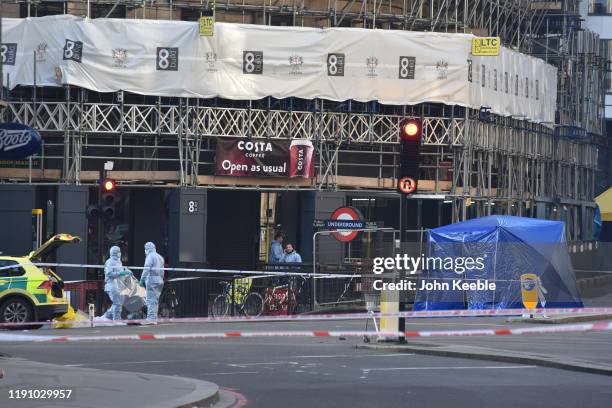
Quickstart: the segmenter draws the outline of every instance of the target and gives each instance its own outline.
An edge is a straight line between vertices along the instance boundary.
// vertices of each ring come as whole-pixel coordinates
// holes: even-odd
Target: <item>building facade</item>
[[[588,0],[581,3],[581,14],[585,20],[585,26],[590,30],[598,34],[601,39],[603,49],[609,59],[612,54],[612,27],[609,25],[612,21],[612,2],[605,0]],[[605,94],[605,134],[610,135],[612,131],[612,78],[610,74],[610,67],[608,64],[606,80],[604,88]],[[612,185],[610,177],[612,173],[612,164],[609,159],[602,163],[607,173],[606,183],[599,186],[598,192],[601,192]],[[608,143],[607,157],[611,157],[610,143]]]
[[[2,110],[3,122],[23,123],[37,128],[44,138],[41,154],[22,161],[3,161],[0,176],[4,207],[0,218],[30,223],[30,208],[44,208],[48,232],[69,232],[86,236],[88,253],[59,255],[65,260],[98,264],[109,246],[121,244],[130,264],[143,262],[142,243],[153,239],[173,263],[229,268],[253,268],[265,261],[271,232],[282,229],[309,262],[312,249],[313,220],[327,218],[334,209],[347,204],[359,208],[366,219],[382,227],[398,228],[404,216],[411,231],[492,214],[504,214],[564,220],[569,241],[583,242],[593,238],[594,197],[604,177],[605,138],[603,100],[607,59],[596,35],[581,25],[579,1],[493,1],[485,0],[446,2],[414,0],[377,4],[349,1],[269,4],[265,2],[135,1],[19,1],[2,4],[3,16],[20,18],[64,14],[80,16],[195,21],[202,15],[215,15],[216,21],[277,26],[350,27],[366,30],[400,30],[499,36],[506,48],[539,58],[557,69],[555,120],[540,124],[522,117],[491,114],[487,109],[425,101],[409,105],[383,104],[376,100],[366,101],[267,97],[245,100],[138,94],[122,91],[102,92],[59,81],[58,86],[11,85],[10,77],[4,77],[6,108]],[[233,136],[247,140],[308,138],[315,147],[316,175],[312,179],[218,176],[214,168],[218,139]],[[406,117],[417,117],[423,122],[423,146],[419,187],[401,211],[397,192],[399,123]],[[118,181],[118,199],[112,221],[93,217],[88,210],[99,202],[98,185],[104,162],[114,162],[109,176]],[[361,257],[372,242],[366,238],[348,248],[329,241],[339,251],[341,259]],[[1,244],[7,253],[29,245],[29,231]],[[521,85],[520,93],[536,92],[539,86]],[[67,202],[73,203],[67,215],[59,213]],[[434,69],[446,70],[443,62]]]

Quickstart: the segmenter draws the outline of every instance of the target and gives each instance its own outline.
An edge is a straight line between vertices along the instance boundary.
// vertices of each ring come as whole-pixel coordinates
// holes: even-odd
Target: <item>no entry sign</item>
[[[351,241],[357,237],[359,231],[355,231],[355,229],[363,229],[365,224],[362,220],[362,217],[360,213],[356,208],[350,207],[341,207],[332,212],[331,219],[326,225],[326,227],[336,229],[332,234],[338,241],[345,242]]]

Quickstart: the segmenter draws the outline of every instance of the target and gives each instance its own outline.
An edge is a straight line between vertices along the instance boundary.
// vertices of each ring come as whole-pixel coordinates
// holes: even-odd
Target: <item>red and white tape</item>
[[[260,332],[238,331],[203,333],[182,333],[162,334],[150,333],[96,336],[47,336],[0,334],[0,342],[65,342],[110,341],[135,341],[168,340],[211,339],[227,338],[286,337],[361,337],[374,335],[391,338],[398,337],[460,337],[526,335],[565,333],[596,332],[608,331],[612,330],[612,322],[596,322],[594,323],[573,324],[507,329],[485,329],[441,331],[417,331],[395,332],[349,331],[292,331]]]
[[[414,318],[463,317],[499,317],[514,316],[526,314],[540,315],[545,313],[549,316],[564,315],[607,314],[612,314],[612,307],[592,307],[587,308],[513,309],[471,310],[454,310],[389,312],[355,313],[304,315],[283,315],[250,317],[252,316],[218,317],[166,318],[159,318],[157,323],[230,323],[255,322],[315,321],[334,320],[359,320],[371,318],[391,317]],[[91,327],[91,322],[87,320],[74,322],[67,321],[53,322],[0,323],[0,328],[5,327],[17,328],[21,326],[26,327],[34,325],[50,326],[57,325],[70,325],[74,327]],[[94,321],[93,325],[97,327],[112,326],[130,324],[140,324],[145,320],[122,320],[116,321],[108,320],[106,321]]]

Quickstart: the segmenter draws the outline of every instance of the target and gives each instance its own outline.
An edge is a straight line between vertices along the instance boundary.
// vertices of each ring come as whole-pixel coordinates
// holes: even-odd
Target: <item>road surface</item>
[[[0,353],[59,365],[180,376],[210,381],[243,395],[247,407],[451,407],[456,408],[493,407],[612,407],[612,377],[535,366],[356,349],[354,345],[362,342],[359,338],[280,338],[233,338],[213,340],[80,342],[76,343],[0,343]],[[168,333],[240,330],[260,331],[277,330],[363,330],[363,322],[347,321],[330,322],[169,324],[152,327],[115,327],[29,332],[37,334],[71,334],[88,335],[142,333]],[[578,354],[586,360],[597,360],[599,356],[611,362],[612,336],[608,333],[584,333],[553,338],[549,336],[505,337],[508,347],[526,348],[533,344],[545,351],[547,343],[554,353]],[[508,324],[501,318],[471,318],[467,319],[425,319],[409,322],[410,329],[430,329],[502,327]],[[487,346],[500,340],[493,338],[457,339],[463,343],[475,341]]]

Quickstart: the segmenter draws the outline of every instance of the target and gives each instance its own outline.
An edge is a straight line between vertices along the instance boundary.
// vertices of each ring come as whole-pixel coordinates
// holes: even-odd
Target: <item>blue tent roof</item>
[[[481,241],[491,234],[501,229],[509,234],[501,235],[508,238],[512,236],[521,241],[532,243],[556,243],[565,241],[564,232],[564,223],[559,221],[554,221],[541,219],[510,216],[503,216],[495,215],[465,221],[440,227],[430,231],[430,240],[437,242],[477,242]]]
[[[484,309],[522,308],[521,293],[521,275],[531,273],[538,277],[543,288],[540,294],[540,307],[545,301],[546,307],[581,307],[582,303],[575,284],[575,278],[565,240],[565,227],[563,222],[511,216],[490,216],[457,223],[434,229],[429,232],[428,249],[428,258],[459,260],[469,258],[480,258],[483,267],[459,270],[455,268],[447,269],[440,264],[433,263],[433,267],[424,270],[419,279],[429,282],[436,281],[451,282],[455,280],[488,280],[496,283],[495,291],[459,290],[432,291],[422,290],[417,292],[414,306],[414,310]]]

